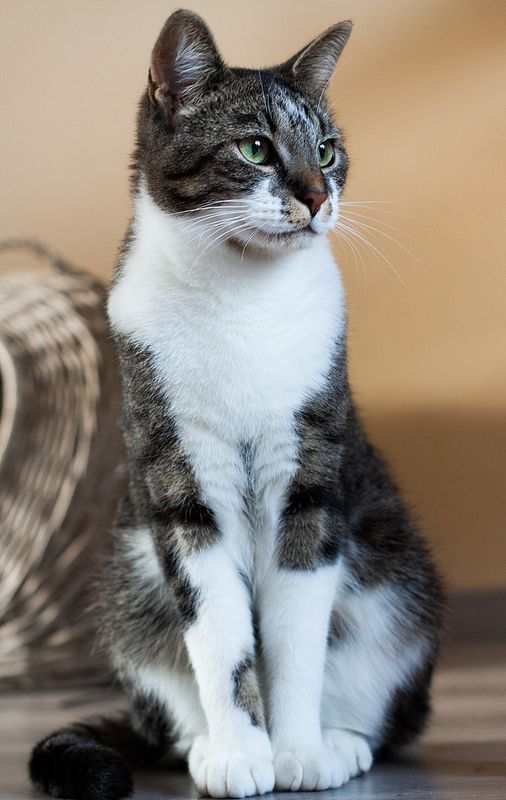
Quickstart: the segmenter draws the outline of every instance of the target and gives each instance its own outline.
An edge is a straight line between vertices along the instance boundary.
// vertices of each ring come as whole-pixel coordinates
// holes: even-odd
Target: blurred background
[[[186,6],[204,15],[226,60],[233,65],[259,67],[282,61],[333,22],[350,17],[356,25],[330,88],[330,100],[347,136],[351,167],[345,200],[365,203],[348,208],[357,232],[370,243],[333,241],[347,289],[352,382],[370,434],[391,461],[396,477],[419,514],[452,589],[485,591],[506,587],[506,274],[504,260],[506,175],[504,149],[506,126],[504,101],[506,10],[505,0],[315,0],[258,0],[244,5],[231,0],[188,0]],[[82,3],[65,0],[1,0],[0,78],[2,103],[0,235],[30,235],[41,239],[72,261],[108,282],[129,215],[128,166],[133,140],[136,105],[146,79],[151,48],[166,17],[181,4],[162,0],[88,0]],[[2,257],[2,268],[24,267],[28,256],[11,253]]]

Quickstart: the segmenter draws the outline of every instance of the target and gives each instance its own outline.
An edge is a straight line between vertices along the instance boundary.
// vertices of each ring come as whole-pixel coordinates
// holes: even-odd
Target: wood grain
[[[425,800],[504,800],[506,794],[506,646],[453,648],[446,654],[434,684],[435,713],[431,728],[421,743],[395,763],[375,765],[370,774],[353,781],[339,791],[297,794],[294,800],[312,797],[321,800]],[[92,713],[102,713],[121,706],[121,698],[112,691],[76,691],[11,694],[1,697],[0,732],[0,800],[27,800],[40,797],[28,784],[25,765],[31,745],[42,735],[63,724]],[[197,797],[186,774],[151,772],[137,775],[135,800],[175,800]],[[290,797],[286,794],[269,797]]]

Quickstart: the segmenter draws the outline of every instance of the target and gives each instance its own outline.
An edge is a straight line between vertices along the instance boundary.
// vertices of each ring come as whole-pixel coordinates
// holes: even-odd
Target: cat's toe
[[[276,789],[283,791],[317,791],[340,787],[348,778],[342,764],[333,759],[333,753],[325,747],[311,748],[279,751],[274,757],[274,767],[276,779]]]
[[[251,752],[213,753],[209,751],[205,737],[200,737],[196,741],[190,754],[189,763],[190,772],[198,790],[203,795],[218,798],[243,798],[255,795],[261,795],[271,791],[274,787],[274,770],[271,758],[262,753]]]
[[[276,788],[283,791],[298,791],[301,785],[303,774],[303,765],[295,753],[288,751],[279,753],[274,757],[275,780]]]
[[[328,748],[333,751],[345,763],[350,778],[366,772],[371,768],[373,761],[372,753],[369,745],[365,737],[352,731],[336,728],[330,728],[323,731],[323,738]]]
[[[274,772],[272,760],[249,754],[240,754],[231,757],[228,765],[227,776],[227,797],[241,797],[264,794],[271,791],[274,786]]]

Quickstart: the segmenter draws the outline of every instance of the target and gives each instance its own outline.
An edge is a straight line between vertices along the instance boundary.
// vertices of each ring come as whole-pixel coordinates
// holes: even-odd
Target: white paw
[[[271,755],[268,747],[252,750],[221,751],[210,747],[208,736],[198,736],[194,743],[189,754],[189,770],[198,790],[202,795],[220,798],[230,797],[237,798],[242,798],[271,792],[274,786],[274,772]]]
[[[274,755],[275,784],[277,789],[283,791],[312,791],[339,788],[347,779],[347,772],[341,759],[336,759],[334,752],[323,746],[315,747],[281,749]]]
[[[323,731],[323,739],[328,748],[334,752],[344,765],[347,773],[347,780],[368,771],[371,767],[373,761],[373,757],[368,743],[365,737],[348,730],[335,728],[330,728]]]

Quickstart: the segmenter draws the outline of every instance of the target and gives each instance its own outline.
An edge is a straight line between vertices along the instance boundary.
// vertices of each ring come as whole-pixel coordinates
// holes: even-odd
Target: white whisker
[[[337,241],[343,241],[348,246],[352,253],[355,265],[357,265],[357,259],[360,263],[360,267],[359,274],[363,277],[364,288],[367,288],[367,274],[368,276],[366,265],[364,259],[360,250],[350,237],[340,228],[339,233],[336,237]]]
[[[353,210],[347,208],[341,211],[341,216],[350,216],[353,218],[365,219],[383,226],[392,230],[411,239],[415,238],[403,230],[381,219],[367,215],[353,209]],[[377,209],[372,209],[375,211]]]
[[[242,249],[241,256],[241,264],[243,261],[246,249],[251,240],[258,231],[261,230],[261,226],[256,226],[258,227],[255,227],[252,233],[247,240]]]
[[[205,246],[209,241],[213,241],[214,237],[222,231],[226,231],[231,226],[245,222],[244,217],[240,216],[235,217],[230,217],[222,221],[207,223],[201,234],[199,242],[201,246]]]
[[[229,199],[225,199],[213,201],[209,203],[181,211],[175,212],[169,212],[175,216],[195,214],[201,211],[206,211],[214,209],[219,209],[223,206],[241,205],[246,207],[247,203],[243,200],[236,198]]]
[[[210,250],[214,249],[220,241],[225,241],[229,238],[231,238],[237,233],[242,230],[250,229],[251,223],[248,222],[237,225],[231,228],[233,229],[228,228],[221,233],[215,236],[215,238],[210,241],[200,255],[202,257],[207,254]]]
[[[338,220],[336,227],[344,230],[360,241],[367,247],[376,253],[389,268],[405,288],[407,288],[404,281],[389,259],[371,242],[361,233],[354,228],[351,223],[346,225]]]
[[[427,267],[419,257],[403,244],[397,240],[397,239],[386,232],[376,227],[358,220],[359,219],[349,219],[348,217],[347,222],[372,231],[386,238],[391,241],[422,266]]]
[[[365,210],[373,211],[379,213],[399,216],[408,217],[415,217],[415,215],[405,211],[395,211],[390,208],[376,207],[378,205],[395,205],[397,201],[379,200],[371,200],[369,201],[339,201],[339,207],[347,208],[348,207],[361,207]]]

